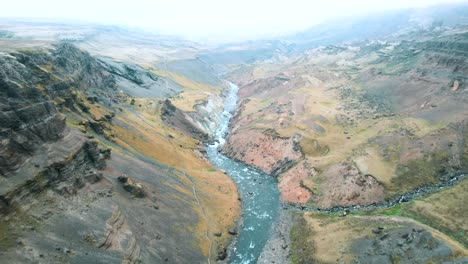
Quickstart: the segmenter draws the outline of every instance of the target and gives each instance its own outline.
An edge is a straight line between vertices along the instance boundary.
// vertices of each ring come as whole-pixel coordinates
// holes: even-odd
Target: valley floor
[[[228,44],[213,49],[178,39],[90,25],[41,24],[0,21],[0,263],[217,263],[237,262],[264,263],[468,263],[468,257],[468,180],[465,175],[468,171],[468,37],[465,25],[453,24],[427,28],[405,28],[375,39],[370,38],[336,40],[326,34],[308,42],[271,41]],[[231,86],[227,79],[240,86],[236,97],[228,93]],[[234,108],[223,112],[226,103]]]

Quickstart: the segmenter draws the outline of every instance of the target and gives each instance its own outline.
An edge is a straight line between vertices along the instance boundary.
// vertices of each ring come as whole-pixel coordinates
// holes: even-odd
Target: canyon
[[[346,23],[325,22],[300,33],[273,39],[208,46],[174,37],[111,26],[25,22],[0,19],[0,262],[11,263],[464,263],[468,261],[467,236],[468,106],[467,80],[468,72],[468,5],[456,4],[429,8],[421,12],[402,10],[369,17],[348,18]]]
[[[69,43],[52,43],[33,48],[7,44],[0,45],[7,51],[1,55],[2,131],[1,166],[1,260],[10,263],[46,262],[51,263],[77,262],[84,263],[197,262],[214,261],[230,240],[228,232],[238,215],[239,203],[235,185],[225,174],[213,168],[201,153],[203,141],[212,131],[208,128],[219,118],[216,114],[222,107],[222,82],[212,85],[193,83],[181,76],[163,69],[159,72],[128,62],[97,58]],[[182,102],[188,107],[201,110],[190,112],[174,107]],[[196,98],[186,95],[196,88],[197,93],[203,89],[207,92]],[[206,116],[203,111],[211,112],[212,116]],[[178,94],[177,98],[165,99]]]

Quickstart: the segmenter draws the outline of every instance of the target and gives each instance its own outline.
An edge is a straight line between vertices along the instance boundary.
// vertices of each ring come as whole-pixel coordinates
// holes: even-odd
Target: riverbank
[[[227,253],[230,263],[256,263],[265,245],[270,237],[272,227],[277,218],[280,206],[279,191],[277,185],[276,179],[265,173],[239,162],[233,160],[225,156],[219,152],[219,147],[224,144],[224,140],[232,113],[236,109],[237,95],[237,86],[231,83],[229,91],[226,96],[224,110],[221,116],[221,120],[215,133],[215,142],[206,147],[206,152],[211,163],[218,168],[226,172],[236,184],[241,199],[242,209],[242,223],[237,230],[230,230],[229,233],[236,236],[235,240],[232,244]]]
[[[264,248],[261,254],[257,263],[259,264],[282,263],[290,263],[290,249],[291,241],[290,236],[291,230],[293,226],[293,212],[285,210],[280,210],[278,218],[274,225],[271,236]]]

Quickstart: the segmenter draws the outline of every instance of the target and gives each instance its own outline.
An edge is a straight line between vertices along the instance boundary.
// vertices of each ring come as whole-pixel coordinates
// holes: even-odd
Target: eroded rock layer
[[[169,72],[152,70],[131,63],[117,62],[108,57],[98,59],[70,44],[62,43],[46,48],[8,50],[0,55],[0,228],[1,259],[9,263],[47,262],[52,263],[159,263],[168,262],[181,263],[214,261],[227,246],[230,236],[227,231],[234,223],[239,208],[235,186],[226,175],[214,169],[201,154],[200,146],[210,135],[219,118],[215,115],[207,117],[196,110],[217,112],[215,101],[222,102],[221,93],[222,87],[205,87],[210,97],[185,101],[186,107],[191,104],[195,112],[184,112],[168,100],[185,100],[184,90],[190,81],[166,76]]]

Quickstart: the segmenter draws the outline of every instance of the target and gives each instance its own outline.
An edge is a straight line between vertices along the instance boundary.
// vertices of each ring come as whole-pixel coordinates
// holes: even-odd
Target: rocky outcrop
[[[9,172],[18,169],[27,158],[33,155],[40,146],[46,143],[57,141],[63,137],[65,126],[65,117],[57,111],[53,100],[63,102],[60,107],[66,107],[73,111],[87,111],[87,109],[72,90],[74,88],[81,88],[85,90],[93,89],[113,89],[115,84],[114,78],[102,68],[93,57],[69,44],[61,44],[49,52],[34,51],[12,53],[0,57],[0,95],[0,114],[2,121],[0,125],[0,174],[5,175]]]
[[[187,136],[192,137],[205,142],[212,138],[221,119],[221,115],[223,111],[223,103],[224,101],[222,95],[210,94],[205,98],[194,101],[191,110],[183,110],[169,99],[164,100],[161,104],[161,118],[166,124],[183,133]]]
[[[135,181],[126,175],[122,175],[118,177],[118,181],[120,182],[124,190],[125,190],[129,193],[138,198],[142,198],[145,197],[145,192],[143,186],[139,183]]]
[[[33,154],[40,144],[57,140],[62,137],[65,126],[65,118],[57,112],[53,103],[41,94],[39,90],[35,88],[31,80],[31,74],[24,66],[12,57],[4,56],[0,58],[0,94],[0,114],[2,122],[0,124],[0,174],[5,175],[9,172],[18,168],[26,160],[27,156]]]
[[[394,229],[389,232],[382,227],[372,230],[373,234],[371,238],[365,238],[357,240],[353,246],[352,250],[356,255],[355,262],[386,263],[392,263],[396,262],[403,263],[424,263],[451,259],[453,255],[453,251],[447,244],[440,240],[435,238],[431,233],[424,229],[420,228],[403,227]],[[463,263],[464,259],[459,262]]]
[[[126,264],[137,263],[140,261],[140,248],[135,238],[128,225],[124,215],[123,215],[119,208],[115,208],[111,216],[107,222],[107,229],[102,242],[97,243],[97,247],[108,251],[112,251],[121,250],[125,252],[125,256],[122,262]]]
[[[228,156],[258,168],[269,174],[277,176],[292,167],[302,156],[300,147],[296,139],[292,138],[287,138],[279,136],[274,130],[266,130],[264,131],[252,130],[239,133],[234,133],[230,135],[223,148],[223,152]]]
[[[207,133],[202,130],[194,123],[192,118],[188,118],[187,113],[185,113],[179,109],[175,107],[169,99],[167,99],[162,102],[161,109],[161,118],[167,125],[172,127],[190,137],[192,137],[202,141],[208,140],[209,136]]]
[[[278,75],[265,78],[266,79],[258,79],[246,84],[242,86],[242,88],[239,92],[239,98],[244,99],[249,98],[262,97],[275,98],[282,97],[282,95],[287,93],[292,90],[298,87],[305,85],[305,81],[302,77],[285,75],[284,73],[279,73]]]
[[[283,202],[297,203],[304,204],[310,200],[311,196],[311,191],[305,187],[302,182],[305,178],[315,176],[318,172],[312,167],[308,161],[304,160],[299,163],[295,166],[281,175],[278,179],[278,186],[280,190]]]
[[[2,186],[0,193],[2,204],[0,210],[5,212],[16,206],[26,202],[28,198],[46,189],[51,188],[62,194],[72,194],[87,183],[96,183],[103,175],[97,171],[104,169],[105,165],[104,160],[110,156],[110,152],[99,148],[97,142],[87,140],[75,130],[67,129],[65,116],[60,113],[56,107],[53,99],[58,99],[63,95],[66,103],[67,98],[77,99],[68,91],[74,87],[83,87],[88,90],[89,87],[112,88],[112,77],[104,73],[91,56],[67,44],[63,44],[48,52],[19,52],[8,55],[0,56],[0,114],[2,121],[0,125],[0,174],[6,181]]]
[[[93,89],[116,89],[116,82],[115,77],[102,66],[101,66],[97,60],[88,53],[77,48],[70,44],[63,43],[56,46],[49,57],[45,57],[47,63],[52,64],[52,69],[56,75],[58,75],[63,81],[56,84],[55,85],[56,90],[63,90],[63,85],[70,84],[86,90]],[[71,84],[66,82],[71,79]]]
[[[208,96],[207,101],[198,102],[193,112],[183,112],[173,106],[170,101],[159,100],[161,108],[154,107],[150,115],[133,102],[175,94],[183,87],[142,67],[121,62],[109,63],[109,57],[104,63],[69,44],[59,44],[48,50],[30,49],[0,54],[0,182],[0,225],[5,232],[0,232],[0,256],[10,263],[51,262],[69,263],[79,261],[89,263],[101,262],[112,263],[154,263],[173,262],[178,263],[215,261],[217,250],[227,249],[229,235],[214,236],[212,230],[227,230],[233,223],[238,213],[238,201],[234,184],[225,174],[215,171],[185,143],[193,138],[205,140],[219,121],[218,107],[222,107],[222,98],[217,95]],[[173,121],[172,127],[188,136],[173,135],[169,141],[164,133],[167,128],[156,116],[157,110],[164,112],[164,122]],[[110,149],[99,148],[100,143],[119,150],[110,157]],[[205,185],[207,169],[210,173],[210,185]],[[138,148],[140,142],[149,148]]]
[[[0,174],[5,175],[11,171],[19,168],[27,158],[30,155],[35,152],[39,145],[61,138],[65,125],[65,117],[55,111],[54,105],[50,102],[37,102],[27,106],[27,102],[16,105],[13,107],[5,107],[1,113],[2,119],[0,139],[1,140],[0,157]]]
[[[70,132],[65,138],[53,143],[41,147],[41,152],[30,156],[28,162],[23,165],[18,171],[11,172],[0,190],[0,212],[6,213],[11,210],[17,207],[25,204],[36,195],[47,189],[51,189],[62,195],[72,195],[87,184],[93,184],[99,181],[102,177],[100,170],[104,169],[106,165],[105,160],[110,157],[110,151],[99,148],[97,142],[88,140],[75,132]]]
[[[115,78],[116,86],[120,90],[133,96],[150,98],[163,97],[170,97],[182,91],[181,86],[170,79],[160,76],[155,73],[150,69],[149,70],[137,65],[129,63],[117,62],[102,58],[98,60],[100,65],[106,69]]]
[[[365,205],[380,201],[384,198],[384,187],[371,175],[364,175],[352,164],[345,162],[330,166],[324,171],[312,179],[316,182],[320,182],[320,186],[313,186],[310,188],[312,192],[312,197],[311,201],[319,208],[328,208],[336,206]]]
[[[209,135],[210,137],[214,135],[216,129],[220,121],[223,107],[223,100],[220,96],[214,95],[210,95],[207,99],[200,103],[194,106],[195,111],[187,113],[186,117],[200,130]]]
[[[351,215],[344,217],[328,216],[322,213],[308,213],[302,214],[296,213],[296,217],[292,218],[290,254],[292,260],[297,260],[301,263],[432,263],[466,263],[466,248],[449,240],[438,231],[430,227],[409,219],[396,216],[381,216]]]

